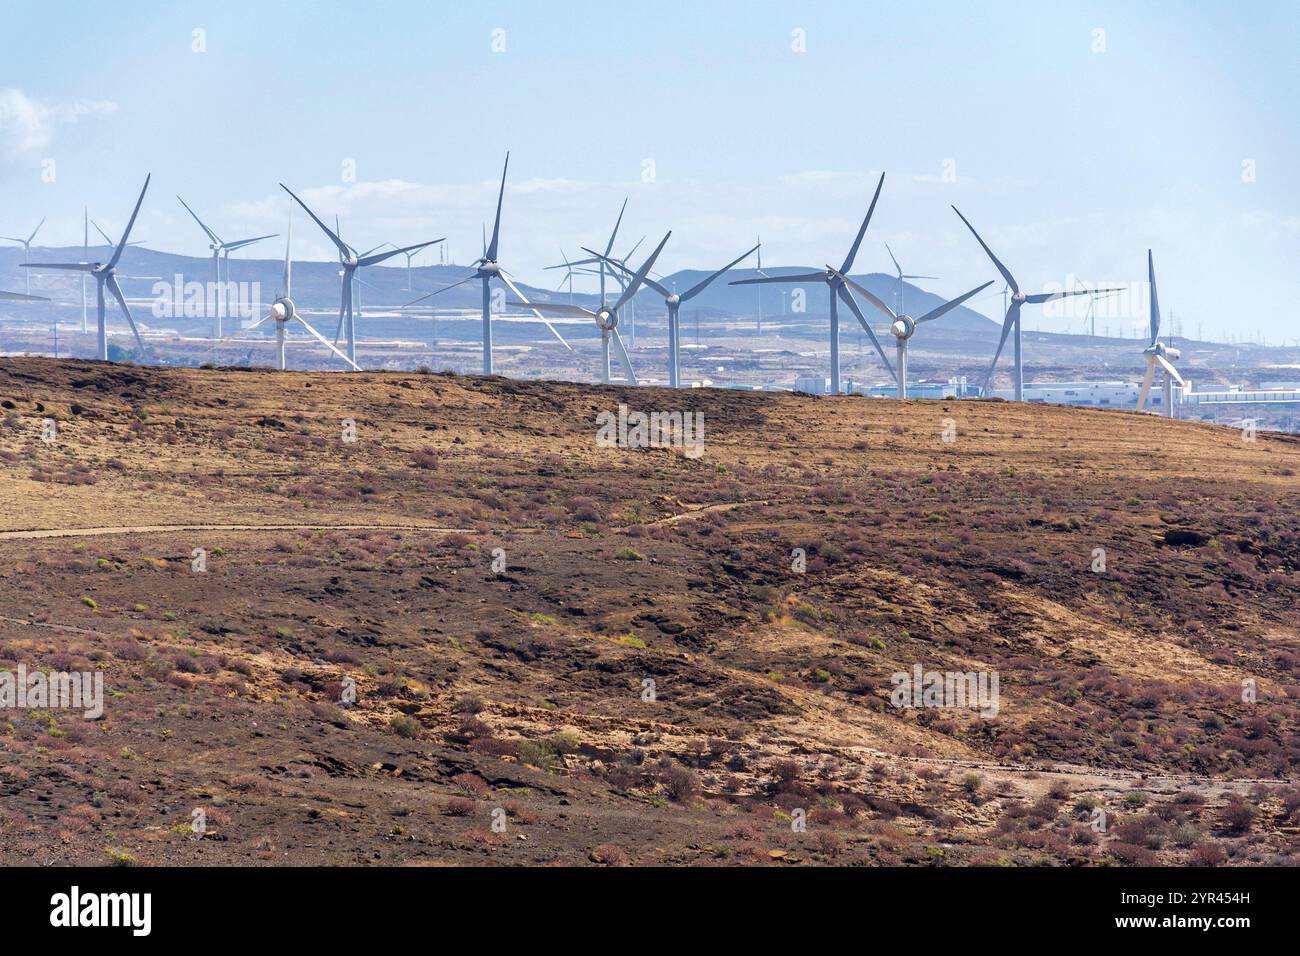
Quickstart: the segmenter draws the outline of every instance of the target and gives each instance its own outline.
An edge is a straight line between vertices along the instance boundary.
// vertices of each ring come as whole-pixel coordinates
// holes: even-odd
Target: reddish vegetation
[[[982,402],[916,402],[606,388],[411,374],[318,375],[134,368],[47,360],[5,360],[0,378],[0,530],[139,527],[137,533],[0,538],[0,668],[102,671],[108,698],[97,722],[63,710],[0,713],[2,862],[364,863],[1123,864],[1295,863],[1300,794],[1296,785],[1300,542],[1300,443],[1121,413]],[[706,453],[597,448],[594,415],[623,401],[640,409],[704,411]],[[918,664],[928,670],[997,672],[1002,700],[995,720],[959,709],[895,710],[890,676]],[[60,423],[55,445],[39,440],[45,417]],[[957,442],[940,441],[943,418],[957,422]],[[191,571],[194,548],[206,550],[207,573]],[[791,572],[794,548],[806,551],[806,574]],[[356,421],[357,442],[341,441],[342,420]],[[201,807],[207,831],[189,827]]]

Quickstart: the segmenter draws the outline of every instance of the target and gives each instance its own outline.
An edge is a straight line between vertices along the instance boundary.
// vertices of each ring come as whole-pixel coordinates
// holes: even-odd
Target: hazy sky
[[[202,256],[207,243],[174,198],[178,192],[226,239],[284,230],[283,180],[326,215],[341,214],[345,237],[361,248],[447,236],[457,262],[476,257],[505,151],[513,150],[503,227],[502,264],[532,283],[549,280],[540,268],[605,237],[624,195],[630,195],[625,237],[674,230],[663,268],[719,266],[763,236],[765,265],[818,265],[842,259],[882,169],[888,180],[857,270],[887,271],[886,239],[909,271],[942,277],[929,288],[955,294],[996,275],[948,205],[956,202],[1029,290],[1072,279],[1107,285],[1144,280],[1146,247],[1154,246],[1162,305],[1179,313],[1186,333],[1263,330],[1273,341],[1300,337],[1300,4],[1295,2],[949,3],[513,3],[404,0],[340,3],[222,1],[179,4],[5,3],[0,51],[0,235],[24,234],[48,214],[41,239],[56,245],[80,242],[82,204],[111,232],[121,228],[147,171],[155,175],[137,233],[152,247]],[[327,242],[299,216],[294,237],[297,258],[326,258]],[[984,298],[976,307],[996,315],[1001,300]]]

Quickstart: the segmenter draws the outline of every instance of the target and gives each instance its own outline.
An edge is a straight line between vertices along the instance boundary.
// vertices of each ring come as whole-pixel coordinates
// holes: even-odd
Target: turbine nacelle
[[[1022,292],[1015,292],[1010,296],[1010,301],[1015,304],[1020,304],[1022,305],[1027,301],[1028,295]]]
[[[915,320],[906,315],[898,315],[891,325],[890,330],[895,337],[900,340],[905,341],[911,337],[915,331],[916,325]]]
[[[664,301],[670,306],[678,306],[681,302],[681,296],[675,293],[669,297]]]
[[[478,275],[482,278],[490,278],[500,275],[501,269],[498,263],[494,261],[484,261],[479,264],[478,269]]]
[[[595,314],[596,321],[598,326],[602,331],[606,332],[614,330],[617,326],[618,322],[618,318],[617,314],[606,307],[602,307]]]
[[[284,297],[280,297],[275,300],[270,307],[270,311],[274,319],[278,322],[286,321],[296,314],[294,304],[291,299]]]
[[[1173,347],[1167,346],[1157,341],[1143,351],[1143,355],[1154,356],[1160,356],[1172,361],[1178,360],[1181,354],[1179,349]]]

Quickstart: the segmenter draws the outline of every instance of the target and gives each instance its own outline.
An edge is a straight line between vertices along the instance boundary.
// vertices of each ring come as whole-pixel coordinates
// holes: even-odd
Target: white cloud
[[[83,99],[61,102],[34,100],[17,88],[0,88],[0,147],[10,159],[44,150],[50,146],[59,127],[74,124],[86,118],[101,118],[115,113],[119,107],[114,102]]]

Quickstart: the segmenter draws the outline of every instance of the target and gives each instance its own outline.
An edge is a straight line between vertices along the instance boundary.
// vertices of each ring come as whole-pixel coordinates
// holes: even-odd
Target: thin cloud
[[[58,128],[78,123],[85,119],[107,117],[118,111],[118,105],[110,101],[80,99],[69,101],[42,101],[31,98],[21,90],[14,88],[1,88],[0,95],[0,147],[7,158],[15,159],[47,149],[52,143]]]

